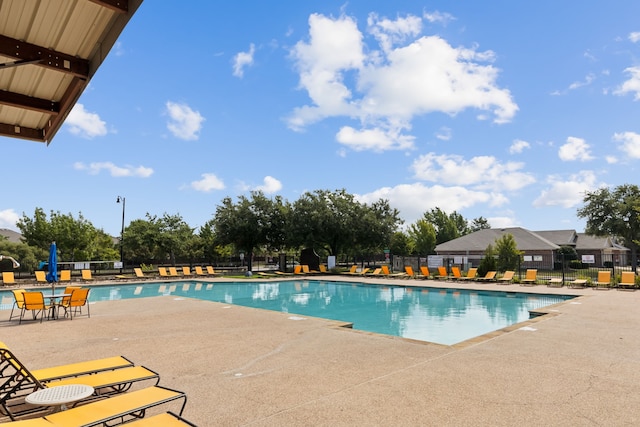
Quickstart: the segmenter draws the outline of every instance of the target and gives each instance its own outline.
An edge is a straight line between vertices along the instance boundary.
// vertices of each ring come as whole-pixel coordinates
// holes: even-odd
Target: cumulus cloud
[[[263,181],[263,185],[257,186],[256,189],[265,193],[266,194],[272,194],[277,192],[282,189],[282,183],[274,177],[270,176],[266,176]]]
[[[77,103],[70,112],[66,119],[65,124],[69,126],[69,131],[73,134],[84,138],[91,139],[97,136],[103,136],[107,134],[106,122],[100,119],[99,115],[86,110],[83,104]]]
[[[357,195],[357,200],[364,203],[372,203],[382,198],[388,200],[390,205],[402,212],[403,219],[409,224],[414,222],[423,216],[424,212],[438,207],[447,212],[459,211],[480,203],[488,203],[492,206],[499,206],[508,202],[505,197],[495,193],[470,190],[460,186],[453,186],[449,187],[436,185],[430,187],[420,183],[403,184],[392,187],[384,187],[367,194]]]
[[[16,224],[20,217],[13,209],[5,209],[0,211],[0,228],[5,228],[9,229],[16,230]]]
[[[110,162],[95,162],[87,164],[80,162],[76,162],[74,165],[74,169],[87,172],[91,175],[96,175],[104,170],[114,177],[134,177],[147,178],[151,176],[154,172],[152,168],[141,166],[130,166],[132,165],[118,166]]]
[[[586,192],[593,191],[596,187],[596,175],[591,171],[583,171],[569,176],[553,175],[548,177],[547,182],[548,186],[532,204],[536,207],[559,206],[565,208],[572,208],[577,206],[583,202]]]
[[[447,141],[451,139],[452,137],[452,131],[450,128],[446,127],[441,127],[438,132],[435,133],[436,138],[440,140]]]
[[[223,181],[218,178],[215,174],[209,173],[203,173],[199,181],[194,181],[190,183],[191,188],[197,191],[206,192],[210,192],[216,190],[221,190],[225,188]]]
[[[368,31],[378,43],[378,48],[367,46],[355,20],[347,16],[333,18],[313,13],[309,19],[309,40],[297,42],[290,52],[299,76],[299,87],[307,92],[312,103],[295,108],[287,120],[290,129],[299,130],[326,118],[339,117],[359,121],[360,129],[350,126],[341,126],[336,140],[355,149],[368,149],[376,151],[412,148],[415,137],[408,134],[414,117],[436,112],[454,115],[468,109],[479,110],[478,118],[483,120],[492,115],[495,123],[504,123],[510,121],[518,109],[509,91],[497,86],[498,69],[491,64],[495,56],[492,51],[479,52],[475,48],[453,47],[445,40],[437,36],[420,36],[422,18],[409,15],[392,20],[371,13],[368,19]]]
[[[590,147],[584,139],[575,137],[568,137],[567,142],[560,147],[558,153],[559,158],[564,161],[586,161],[594,159],[590,151]]]
[[[188,105],[176,103],[169,101],[166,104],[166,110],[170,119],[166,126],[174,136],[180,139],[187,140],[197,140],[205,118],[197,111],[192,110]]]
[[[242,78],[244,74],[244,69],[254,64],[255,45],[251,42],[250,47],[248,52],[240,52],[235,55],[233,59],[233,74],[235,77]]]
[[[636,159],[640,158],[640,134],[633,132],[624,132],[620,133],[615,133],[613,137],[614,141],[620,142],[619,149],[625,153],[629,157]]]
[[[525,149],[526,149],[530,148],[530,144],[523,140],[521,140],[515,139],[509,149],[510,154],[516,154],[520,153]]]
[[[623,70],[631,77],[626,81],[614,91],[614,94],[619,95],[625,95],[629,93],[633,93],[636,101],[640,100],[640,67],[630,67]]]
[[[631,32],[628,37],[631,42],[635,43],[639,41],[640,41],[640,32]]]
[[[525,164],[518,162],[502,162],[492,156],[478,156],[467,160],[457,155],[438,155],[434,153],[428,153],[417,158],[410,167],[413,169],[415,178],[423,180],[441,183],[446,185],[469,186],[477,190],[504,191],[511,191],[518,190],[535,182],[535,178],[531,175],[521,171]]]

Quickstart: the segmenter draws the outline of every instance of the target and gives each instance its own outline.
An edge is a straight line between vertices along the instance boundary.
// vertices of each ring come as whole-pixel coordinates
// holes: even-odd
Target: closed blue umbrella
[[[55,284],[58,280],[57,269],[57,250],[56,243],[52,242],[50,246],[50,251],[48,261],[48,272],[46,276],[46,281],[52,284],[52,292],[55,292]]]

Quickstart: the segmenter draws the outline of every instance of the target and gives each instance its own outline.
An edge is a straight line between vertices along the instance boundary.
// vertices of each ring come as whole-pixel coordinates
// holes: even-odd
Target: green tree
[[[246,258],[249,271],[252,271],[252,263],[254,251],[261,246],[272,245],[279,245],[283,240],[284,232],[281,228],[284,221],[284,215],[280,205],[281,199],[274,201],[267,198],[261,191],[251,192],[251,199],[241,195],[235,204],[229,196],[222,200],[222,204],[217,207],[212,223],[219,243],[223,245],[233,244],[238,251],[243,251],[247,254]]]
[[[587,219],[585,233],[597,236],[608,236],[620,238],[623,244],[631,250],[631,261],[632,269],[635,273],[637,266],[638,247],[640,243],[640,189],[637,185],[629,184],[623,184],[612,189],[606,188],[601,188],[592,192],[587,192],[584,198],[584,206],[577,211],[578,217]]]
[[[499,271],[516,270],[521,262],[522,252],[517,249],[517,244],[512,234],[507,233],[495,240],[495,250],[497,258],[497,268]]]
[[[415,252],[418,255],[427,255],[435,253],[436,239],[436,230],[432,223],[428,222],[423,218],[417,220],[415,223],[410,225],[408,230],[408,234],[412,241]]]
[[[392,254],[400,256],[406,256],[410,255],[413,250],[411,240],[409,236],[405,233],[401,231],[396,231],[398,232],[393,233],[390,244],[390,250]]]
[[[497,271],[496,254],[495,248],[490,243],[485,250],[483,257],[478,267],[477,273],[479,277],[483,277],[490,271]]]
[[[0,254],[13,257],[20,265],[17,271],[31,272],[35,271],[40,260],[44,260],[48,255],[48,249],[46,250],[42,249],[22,243],[11,242],[6,239],[2,239],[0,242]],[[14,271],[12,261],[8,259],[0,261],[0,271]]]
[[[460,214],[455,211],[449,214],[437,207],[423,214],[423,219],[434,226],[436,233],[436,244],[443,243],[457,238],[464,235],[469,234],[470,231],[467,220]]]
[[[477,218],[474,218],[469,226],[469,232],[475,232],[484,229],[490,229],[491,227],[487,219],[481,216]]]

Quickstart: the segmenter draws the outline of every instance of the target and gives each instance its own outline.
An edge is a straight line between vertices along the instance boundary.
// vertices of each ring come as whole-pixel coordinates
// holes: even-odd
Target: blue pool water
[[[124,284],[116,286],[94,286],[90,293],[90,301],[98,301],[160,296],[187,297],[283,312],[304,316],[311,316],[353,323],[354,329],[450,345],[530,319],[529,311],[568,300],[572,296],[462,290],[452,289],[370,285],[327,281],[304,280],[276,282],[226,282],[207,283],[191,282]],[[2,292],[2,308],[11,308],[13,299],[10,293]]]

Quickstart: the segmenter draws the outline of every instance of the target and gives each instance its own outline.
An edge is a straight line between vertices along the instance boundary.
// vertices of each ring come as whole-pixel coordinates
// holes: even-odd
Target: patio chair
[[[548,280],[547,286],[550,287],[562,287],[563,285],[563,279],[561,278],[555,277],[557,278],[552,278]]]
[[[293,274],[297,274],[298,275],[303,274],[302,270],[302,266],[300,265],[296,265],[294,268]]]
[[[196,425],[188,421],[181,416],[177,415],[170,411],[168,412],[143,418],[126,424],[126,426],[145,427],[154,427],[158,426],[169,427],[174,427],[189,426],[196,427]],[[51,427],[50,425],[47,427]]]
[[[636,287],[635,280],[635,273],[631,271],[626,271],[621,273],[621,280],[619,284],[618,283],[618,288],[625,288],[627,289]]]
[[[603,287],[608,288],[611,286],[611,272],[609,271],[599,271],[598,274],[595,284],[597,288]]]
[[[179,277],[179,273],[178,275],[176,267],[170,267],[168,268],[169,276],[172,277]]]
[[[319,266],[320,273],[327,274],[329,273],[329,271],[326,266],[327,265],[321,264]]]
[[[527,269],[524,280],[523,278],[520,284],[525,285],[535,285],[537,282],[537,269]]]
[[[452,274],[448,276],[449,279],[454,280],[456,281],[462,277],[459,267],[454,266],[451,268],[451,272]]]
[[[370,274],[369,272],[369,276],[381,276],[382,274],[382,268],[375,268]]]
[[[587,282],[587,280],[585,279],[579,279],[577,278],[572,281],[568,282],[568,285],[572,288],[582,288],[586,286]]]
[[[39,371],[30,371],[7,347],[4,343],[0,343],[0,371],[2,375],[2,381],[0,381],[0,412],[13,419],[42,411],[50,412],[50,408],[26,406],[22,400],[27,395],[40,389],[63,385],[73,385],[77,384],[88,385],[94,388],[94,394],[83,401],[85,401],[128,391],[135,382],[150,381],[150,385],[157,385],[160,379],[157,373],[142,366],[126,366],[119,369],[97,372],[80,372],[84,375],[59,380],[43,381],[34,373]]]
[[[169,277],[169,275],[165,267],[158,267],[158,270],[160,277]]]
[[[437,276],[433,276],[437,279],[442,279],[446,280],[448,278],[448,274],[445,266],[440,266],[436,269],[438,269],[438,274]]]
[[[82,269],[84,270],[81,270],[81,276],[83,281],[93,281],[94,279],[90,270],[86,269]]]
[[[46,303],[42,292],[27,291],[23,292],[24,303],[22,308],[19,323],[20,325],[22,321],[26,311],[32,311],[33,320],[37,320],[38,315],[40,315],[40,321],[42,322],[46,312],[50,310],[52,306]]]
[[[46,284],[48,283],[46,279],[46,273],[47,272],[39,270],[41,271],[35,271],[35,274],[36,284]]]
[[[215,272],[214,268],[211,266],[206,266],[206,270],[208,275],[215,276],[219,276],[220,274]]]
[[[353,264],[350,268],[346,273],[347,274],[356,274],[357,272],[357,265]]]
[[[105,399],[89,403],[45,416],[47,420],[56,425],[71,427],[76,427],[98,425],[111,425],[114,420],[125,422],[144,417],[147,410],[173,401],[182,400],[182,405],[177,415],[182,415],[186,402],[187,396],[182,392],[160,386],[153,386],[118,395]]]
[[[487,282],[492,281],[496,281],[496,277],[497,271],[489,271],[482,277],[478,277],[477,276],[476,281]]]
[[[3,285],[14,285],[16,284],[14,272],[2,272],[2,277]]]
[[[405,272],[408,278],[416,279],[416,274],[413,269],[412,266],[405,266]]]
[[[192,273],[190,267],[186,266],[183,266],[182,269],[182,275],[185,276],[192,276]]]
[[[425,279],[431,278],[429,277],[431,276],[430,273],[429,268],[426,266],[421,266],[420,268],[421,274],[420,278]]]
[[[195,266],[194,269],[196,275],[199,276],[204,276],[207,274],[203,271],[202,266]]]
[[[86,306],[87,310],[87,315],[90,319],[90,307],[88,299],[90,288],[79,288],[72,290],[70,298],[66,301],[66,297],[62,299],[64,300],[58,305],[65,310],[65,317],[69,316],[72,321],[73,315],[79,312],[82,316],[82,307]]]
[[[477,268],[469,268],[466,275],[464,276],[459,277],[458,280],[466,281],[467,280],[473,280],[476,278],[477,272]]]
[[[24,304],[24,297],[23,293],[25,292],[24,289],[14,289],[12,291],[14,298],[14,302],[10,315],[10,320],[14,318],[13,313],[16,308],[18,309],[18,314],[15,316],[17,317],[21,316],[22,311]]]
[[[59,278],[59,282],[70,282],[71,280],[71,271],[69,270],[61,270],[60,273]]]
[[[511,284],[514,278],[515,272],[516,271],[505,271],[502,277],[498,278],[497,281],[500,284]]]

